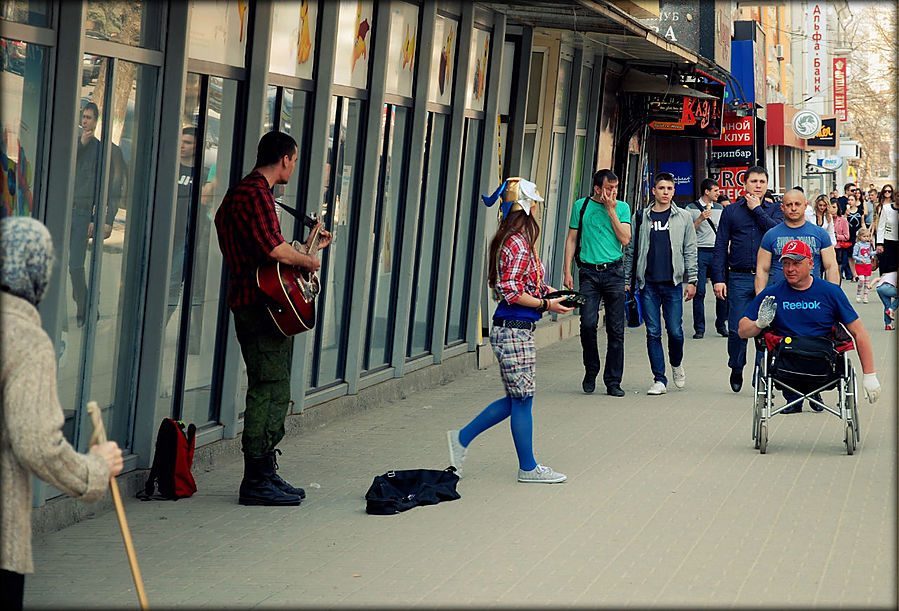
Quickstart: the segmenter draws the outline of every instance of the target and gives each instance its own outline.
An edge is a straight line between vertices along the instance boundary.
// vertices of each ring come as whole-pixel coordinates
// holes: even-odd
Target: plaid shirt
[[[256,271],[259,266],[272,261],[268,254],[284,240],[280,230],[280,224],[276,214],[274,199],[267,180],[262,174],[255,170],[229,189],[216,214],[215,221],[220,247],[230,273],[228,302],[230,308],[256,305],[265,302],[265,295],[257,286]]]
[[[508,237],[500,251],[497,279],[493,292],[496,300],[503,300],[510,304],[514,304],[524,293],[540,298],[547,292],[543,282],[544,272],[543,266],[536,254],[532,254],[527,240],[523,234],[515,233]]]

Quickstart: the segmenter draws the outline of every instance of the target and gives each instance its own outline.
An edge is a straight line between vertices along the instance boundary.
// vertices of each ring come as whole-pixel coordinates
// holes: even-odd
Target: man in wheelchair
[[[863,384],[869,403],[877,402],[881,388],[874,369],[873,352],[869,336],[856,312],[839,286],[830,282],[812,276],[812,254],[808,245],[797,239],[784,244],[780,258],[785,280],[764,289],[747,307],[739,324],[738,334],[742,338],[753,338],[763,333],[774,338],[779,336],[788,340],[809,338],[808,344],[815,344],[814,338],[833,338],[833,329],[843,324],[855,342],[864,375]],[[783,388],[784,398],[789,402],[802,396]],[[801,411],[801,401],[781,413],[797,413]]]

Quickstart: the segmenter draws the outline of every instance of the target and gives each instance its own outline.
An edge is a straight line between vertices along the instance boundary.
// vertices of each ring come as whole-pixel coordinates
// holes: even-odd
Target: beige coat
[[[33,573],[31,538],[32,474],[74,497],[87,502],[100,500],[108,486],[109,470],[105,461],[101,456],[80,454],[65,440],[62,431],[64,416],[57,393],[56,354],[50,338],[42,328],[39,313],[34,306],[24,299],[2,292],[0,296],[1,385],[0,422],[0,514],[0,568],[22,574]]]

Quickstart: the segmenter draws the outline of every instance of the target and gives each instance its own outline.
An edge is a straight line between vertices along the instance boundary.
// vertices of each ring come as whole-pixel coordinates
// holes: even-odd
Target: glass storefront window
[[[2,37],[1,41],[3,64],[0,74],[3,94],[3,103],[0,107],[0,120],[2,124],[2,139],[0,143],[0,204],[8,215],[34,216],[35,206],[40,200],[40,186],[43,169],[39,164],[43,157],[45,112],[44,106],[40,101],[46,98],[48,50],[44,47]]]
[[[458,21],[438,15],[436,19],[433,44],[431,45],[432,53],[432,72],[430,80],[428,101],[445,105],[451,105],[454,79],[453,72],[455,68],[458,31]]]
[[[588,112],[587,110],[592,83],[592,69],[588,67],[584,67],[582,75],[578,97],[576,128],[580,130],[586,129]]]
[[[380,176],[378,192],[382,194],[377,206],[374,224],[374,239],[368,311],[366,323],[366,348],[363,369],[368,370],[390,364],[394,324],[396,272],[402,245],[399,229],[404,213],[404,197],[407,174],[405,160],[409,113],[408,108],[385,105],[385,111],[382,115]]]
[[[418,42],[418,7],[404,2],[396,2],[392,6],[391,15],[390,42],[388,48],[388,61],[386,71],[386,93],[412,97],[415,59]]]
[[[350,286],[353,270],[356,212],[358,208],[358,182],[361,172],[364,135],[362,129],[364,124],[366,103],[361,100],[332,96],[330,112],[331,122],[325,180],[322,196],[324,226],[332,233],[334,246],[321,251],[322,265],[318,273],[322,289],[316,301],[317,317],[315,339],[308,343],[309,351],[306,356],[311,364],[306,385],[311,391],[343,380],[346,351],[346,318],[349,310]]]
[[[115,81],[109,81],[112,59],[88,56],[84,59],[100,67],[95,83],[83,88],[81,124],[75,136],[78,142],[69,252],[63,255],[72,296],[63,324],[63,339],[69,347],[80,347],[80,353],[61,359],[59,371],[60,399],[72,414],[90,400],[97,400],[102,410],[107,434],[125,448],[130,447],[130,430],[138,349],[143,321],[142,311],[147,228],[153,175],[143,169],[153,166],[152,153],[155,140],[155,103],[158,86],[158,68],[117,60],[114,71]]]
[[[541,123],[540,111],[543,92],[543,68],[545,53],[541,51],[536,51],[531,53],[531,63],[528,80],[529,85],[528,90],[525,118],[525,122],[529,124],[536,124]]]
[[[490,32],[476,28],[473,33],[470,60],[468,71],[468,85],[466,95],[466,108],[480,111],[484,110],[486,95],[486,86],[488,70],[490,49]]]
[[[538,223],[540,223],[541,233],[540,241],[542,245],[539,254],[546,268],[548,277],[554,268],[553,261],[554,254],[556,225],[561,204],[559,197],[564,172],[563,163],[566,135],[562,133],[553,133],[550,152],[550,169],[548,179],[548,187],[544,204],[537,207],[539,211]]]
[[[425,151],[425,177],[422,185],[418,229],[416,241],[411,301],[411,310],[407,348],[407,358],[416,358],[431,351],[433,293],[436,267],[440,245],[441,222],[446,176],[445,168],[450,124],[448,115],[429,112],[427,136]]]
[[[466,333],[472,262],[474,221],[480,199],[478,194],[480,153],[482,142],[482,119],[467,119],[465,128],[463,164],[458,196],[452,267],[445,344],[450,345],[464,340]]]
[[[188,56],[192,59],[203,60],[243,68],[245,64],[245,59],[248,29],[248,14],[250,3],[245,1],[221,2],[211,2],[203,0],[190,0],[190,28],[188,44]]]
[[[373,35],[373,3],[369,0],[359,0],[355,2],[341,2],[339,6],[336,52],[333,83],[363,89],[368,87],[368,71]]]
[[[315,0],[305,0],[295,1],[276,0],[273,5],[273,17],[269,71],[305,79],[312,79],[316,53],[316,35],[318,7],[319,3]]]
[[[5,0],[0,7],[0,20],[15,22],[34,26],[45,27],[49,27],[50,23],[50,8],[51,2],[47,0]]]
[[[565,59],[560,59],[558,79],[556,83],[555,102],[553,113],[553,126],[565,126],[567,123],[568,111],[568,106],[570,98],[570,87],[572,66],[572,62]]]
[[[92,39],[107,40],[133,46],[147,47],[155,49],[159,49],[163,4],[155,2],[112,1],[106,0],[89,0],[87,4],[87,15],[85,25],[85,36]]]

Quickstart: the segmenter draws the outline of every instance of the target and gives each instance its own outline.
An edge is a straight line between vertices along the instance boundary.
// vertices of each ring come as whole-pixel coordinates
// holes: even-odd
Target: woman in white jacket
[[[80,500],[91,502],[101,498],[108,486],[109,478],[122,470],[122,453],[113,441],[93,446],[89,454],[79,454],[63,436],[64,415],[57,396],[56,353],[49,337],[42,327],[37,307],[46,290],[54,258],[51,235],[39,221],[26,217],[11,217],[0,220],[0,330],[4,342],[0,358],[0,488],[2,492],[0,522],[0,610],[22,609],[25,574],[33,572],[31,537],[32,474]]]
[[[878,209],[875,215],[876,228],[876,251],[881,274],[897,271],[899,255],[899,205],[894,194],[893,185],[887,184],[882,188],[879,198]]]
[[[836,247],[836,239],[834,231],[833,220],[830,206],[831,206],[830,200],[824,195],[820,195],[815,201],[813,213],[814,215],[814,222],[825,230],[828,234],[831,240],[831,245]]]

